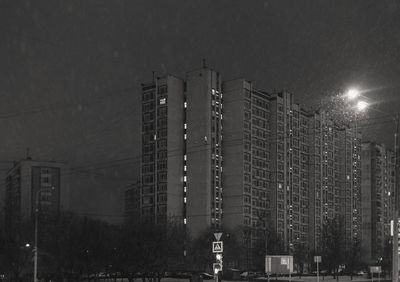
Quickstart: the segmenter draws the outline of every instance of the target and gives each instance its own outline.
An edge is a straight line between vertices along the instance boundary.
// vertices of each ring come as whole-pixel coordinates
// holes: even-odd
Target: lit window
[[[184,171],[187,171],[187,166],[185,164],[184,169]]]
[[[184,187],[184,191],[186,194],[187,190],[187,187],[185,185]]]
[[[186,226],[187,223],[187,219],[185,217],[183,221]]]
[[[160,102],[161,105],[166,104],[166,98],[162,98],[161,97]]]
[[[188,139],[187,138],[187,134],[185,132],[184,136],[184,140]]]
[[[184,102],[184,108],[187,108],[187,102]]]
[[[186,162],[187,158],[187,155],[184,155],[184,159]]]
[[[186,203],[186,197],[184,197],[184,203]]]
[[[185,183],[187,180],[187,176],[184,176],[183,179]]]
[[[188,124],[184,123],[184,129],[187,129],[187,125]]]

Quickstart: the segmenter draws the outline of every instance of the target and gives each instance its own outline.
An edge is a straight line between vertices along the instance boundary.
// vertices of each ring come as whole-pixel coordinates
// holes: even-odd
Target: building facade
[[[184,112],[183,108],[184,100],[184,83],[181,79],[170,76],[155,78],[150,82],[142,84],[142,148],[141,167],[140,186],[132,188],[128,193],[136,203],[130,211],[134,218],[159,223],[164,223],[168,220],[183,222],[185,212],[184,201],[183,173],[184,167]]]
[[[252,82],[240,79],[223,82],[219,73],[206,67],[186,73],[185,79],[168,76],[142,84],[142,153],[140,186],[127,190],[129,213],[140,219],[146,218],[156,223],[165,222],[173,218],[187,226],[187,230],[193,237],[210,227],[217,231],[220,227],[232,230],[238,227],[247,230],[246,243],[251,250],[272,231],[282,243],[282,251],[293,254],[298,247],[317,250],[321,243],[322,229],[327,219],[343,218],[346,248],[350,248],[354,242],[361,240],[361,137],[354,126],[337,121],[326,112],[304,110],[294,100],[294,95],[286,92],[270,93],[253,88]]]
[[[259,243],[267,237],[267,233],[275,223],[271,217],[273,206],[270,178],[270,148],[268,139],[270,135],[270,100],[271,96],[267,93],[254,89],[251,82],[241,79],[229,81],[223,83],[224,96],[224,131],[223,135],[224,169],[223,181],[224,185],[224,202],[223,225],[226,229],[243,235],[246,252],[242,266],[248,268],[254,261],[253,249],[260,248]]]
[[[252,230],[250,247],[254,247],[259,239],[265,240],[268,232],[276,232],[278,238],[283,244],[282,248],[288,252],[294,252],[296,247],[300,245],[307,247],[308,241],[309,217],[308,148],[308,118],[295,102],[291,93],[278,93],[272,94],[254,89],[251,82],[240,79],[223,83],[224,94],[224,142],[223,146],[224,156],[224,215],[223,224],[231,229],[239,226],[243,226]]]
[[[222,218],[222,102],[221,80],[219,73],[205,67],[188,73],[185,80],[170,76],[155,78],[151,82],[142,84],[142,139],[141,180],[138,191],[129,190],[127,195],[137,204],[128,206],[132,208],[130,213],[142,220],[149,220],[155,223],[165,223],[168,219],[185,224],[189,233],[195,236],[200,232],[211,226],[216,228],[220,225]],[[135,200],[139,196],[140,201]]]
[[[393,199],[395,183],[395,176],[394,153],[383,145],[372,142],[362,143],[362,207],[363,224],[362,222],[362,249],[364,261],[368,263],[375,263],[384,256],[383,252],[390,239],[390,223],[393,217]]]
[[[7,172],[6,179],[5,204],[5,226],[10,229],[10,232],[15,232],[22,222],[31,220],[34,216],[36,208],[38,208],[42,221],[49,215],[53,214],[63,209],[69,209],[69,187],[64,174],[65,164],[54,162],[36,161],[29,158],[15,163],[13,167]]]
[[[289,253],[293,253],[300,245],[307,247],[308,242],[309,202],[308,204],[309,190],[308,167],[309,153],[308,138],[308,121],[307,117],[301,109],[298,104],[295,103],[293,94],[284,92],[275,94],[271,101],[271,133],[270,137],[271,149],[271,184],[272,184],[276,208],[272,211],[272,217],[277,221],[276,228],[278,236],[283,240],[285,248]]]
[[[184,127],[186,127],[186,153],[185,157],[186,163],[184,180],[184,184],[186,188],[187,221],[188,231],[194,236],[209,227],[219,228],[221,224],[223,211],[223,151],[222,147],[223,125],[223,104],[222,81],[220,73],[205,67],[194,71],[188,72],[186,78],[185,106],[186,120]]]
[[[361,234],[360,230],[361,226],[361,158],[360,153],[361,135],[351,126],[335,119],[330,116],[328,112],[320,110],[309,113],[309,132],[310,156],[309,165],[310,187],[310,232],[309,237],[310,247],[317,250],[321,247],[322,230],[328,219],[340,218],[343,227],[344,239],[346,245],[346,249],[350,250],[353,244],[361,240]]]

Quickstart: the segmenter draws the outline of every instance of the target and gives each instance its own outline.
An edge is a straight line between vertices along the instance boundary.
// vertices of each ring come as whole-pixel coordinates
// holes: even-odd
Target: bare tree
[[[327,219],[324,224],[322,230],[322,238],[321,247],[322,253],[324,257],[323,264],[328,268],[331,273],[332,271],[336,277],[338,273],[339,266],[345,262],[345,254],[344,233],[343,226],[344,226],[342,217],[336,217],[332,219]]]

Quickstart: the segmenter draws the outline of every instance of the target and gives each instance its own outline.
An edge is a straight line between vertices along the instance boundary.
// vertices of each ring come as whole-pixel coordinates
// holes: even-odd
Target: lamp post
[[[34,278],[33,282],[37,282],[38,281],[37,277],[38,263],[38,225],[39,205],[39,197],[42,192],[50,192],[55,189],[53,187],[49,188],[42,188],[37,191],[35,195],[35,222],[34,241]]]

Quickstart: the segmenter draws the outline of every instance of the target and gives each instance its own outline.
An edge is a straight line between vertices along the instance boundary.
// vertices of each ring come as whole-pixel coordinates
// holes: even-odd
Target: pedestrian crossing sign
[[[212,249],[213,253],[222,253],[223,251],[223,242],[221,241],[216,241],[212,242]]]

